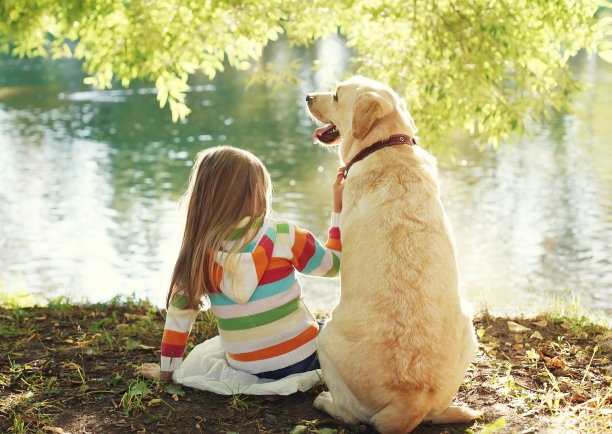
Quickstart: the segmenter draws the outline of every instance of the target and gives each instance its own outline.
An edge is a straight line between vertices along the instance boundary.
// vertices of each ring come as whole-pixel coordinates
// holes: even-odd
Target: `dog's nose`
[[[313,100],[313,97],[311,95],[307,95],[306,98],[306,102],[309,103]]]

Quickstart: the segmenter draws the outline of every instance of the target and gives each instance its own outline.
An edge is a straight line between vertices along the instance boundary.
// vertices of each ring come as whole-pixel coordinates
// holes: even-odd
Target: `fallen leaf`
[[[176,401],[180,400],[179,399],[178,395],[177,394],[173,394],[175,395],[172,395],[172,398]]]
[[[491,356],[497,353],[497,349],[490,347],[485,346],[484,349],[487,354]]]
[[[566,323],[561,323],[559,326],[565,331],[566,331],[570,330],[571,326],[570,324]]]
[[[508,328],[512,331],[515,332],[521,332],[530,331],[531,329],[515,322],[511,321],[507,321]]]
[[[554,357],[554,353],[553,353],[545,347],[540,347],[539,350],[541,354],[541,355],[549,357]]]
[[[142,320],[147,319],[147,316],[145,315],[139,314],[125,313],[124,316],[126,319],[131,320]]]
[[[556,356],[550,360],[547,364],[546,367],[551,370],[558,369],[562,369],[566,371],[567,367],[562,357],[558,356]]]
[[[573,403],[581,403],[586,402],[589,398],[579,393],[574,393],[571,398],[570,401]]]
[[[538,326],[539,327],[546,327],[548,325],[548,321],[544,319],[538,321],[536,321],[531,324]]]
[[[537,331],[535,331],[530,337],[530,339],[534,339],[543,340],[543,336]]]
[[[47,426],[43,426],[43,431],[55,433],[65,433],[65,432],[62,428],[58,427]]]
[[[593,398],[583,402],[580,404],[578,405],[592,407],[596,407],[598,404],[598,400],[597,398]]]
[[[274,402],[275,402],[281,399],[281,396],[277,395],[268,395],[270,396],[265,396],[263,399],[267,401]]]
[[[156,399],[152,399],[148,404],[148,406],[153,406],[157,405],[161,403],[161,399],[157,398]]]

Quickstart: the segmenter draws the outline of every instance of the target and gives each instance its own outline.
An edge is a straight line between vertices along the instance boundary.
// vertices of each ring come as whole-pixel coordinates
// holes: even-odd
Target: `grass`
[[[4,283],[0,281],[0,306],[19,307],[25,307],[32,306],[41,300],[38,299],[33,295],[25,290],[24,286],[19,282],[18,283],[16,288],[7,289]]]
[[[507,322],[508,318],[491,318],[487,313],[477,320],[481,323],[477,331],[481,346],[489,357],[489,368],[498,372],[505,370],[505,374],[490,374],[491,385],[520,413],[527,415],[539,413],[546,419],[547,429],[541,432],[610,432],[612,428],[612,333],[610,329],[610,318],[590,312],[581,306],[579,298],[573,297],[569,303],[558,299],[554,300],[551,307],[536,318],[526,319],[513,319],[515,324],[520,322],[523,329],[514,327],[512,332],[495,323]],[[490,328],[496,333],[487,336]],[[515,371],[521,380],[515,381]],[[500,366],[499,360],[506,360]]]
[[[133,376],[134,368],[142,362],[159,361],[159,345],[164,323],[163,311],[145,301],[117,298],[105,303],[78,305],[60,297],[43,307],[0,307],[0,331],[5,339],[0,340],[0,432],[33,432],[58,430],[100,432],[169,432],[180,426],[186,432],[280,432],[329,433],[372,432],[370,427],[352,427],[341,424],[312,408],[314,397],[326,387],[323,381],[310,391],[285,397],[257,397],[240,390],[227,397]],[[485,411],[484,418],[465,426],[419,426],[415,432],[465,432],[469,433],[579,431],[604,432],[612,430],[612,329],[598,318],[594,319],[574,301],[566,306],[557,301],[556,308],[534,318],[502,318],[483,313],[476,316],[474,323],[479,342],[479,350],[457,395],[458,402]],[[201,313],[193,326],[188,348],[217,334],[215,318],[209,313]]]
[[[161,331],[160,321],[153,321],[154,308],[145,302],[121,301],[115,298],[108,303],[83,306],[73,305],[64,299],[55,299],[42,308],[34,307],[30,308],[18,307],[0,309],[0,331],[12,339],[0,341],[0,388],[2,398],[0,402],[0,421],[4,421],[4,426],[0,425],[0,431],[9,430],[15,432],[28,431],[30,425],[40,428],[66,409],[65,402],[74,399],[78,401],[97,400],[96,396],[107,394],[116,395],[127,389],[113,409],[129,415],[146,409],[143,399],[149,402],[152,389],[141,387],[145,383],[131,381],[129,370],[133,370],[132,353],[140,349],[153,349],[154,345],[145,345],[139,340],[144,337],[158,344]],[[98,373],[110,375],[108,381],[98,377]],[[12,414],[12,425],[5,426]]]
[[[588,309],[582,304],[580,296],[570,292],[564,297],[552,297],[549,302],[545,303],[545,307],[541,314],[551,321],[564,322],[570,325],[576,330],[581,329],[591,329],[595,326],[600,326],[612,328],[612,317],[601,312]]]

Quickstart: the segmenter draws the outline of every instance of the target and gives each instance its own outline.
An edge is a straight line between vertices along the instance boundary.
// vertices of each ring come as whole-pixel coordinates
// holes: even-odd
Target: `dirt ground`
[[[326,387],[322,384],[309,391],[284,397],[274,396],[260,397],[244,395],[224,396],[138,378],[133,375],[134,367],[143,362],[157,362],[164,319],[161,311],[145,303],[127,302],[80,306],[58,302],[47,307],[0,309],[0,432],[111,433],[115,432],[256,433],[372,433],[373,429],[367,425],[347,426],[312,408],[313,399]],[[414,433],[495,432],[612,432],[612,332],[608,328],[579,319],[537,317],[508,319],[482,315],[473,321],[479,338],[479,351],[454,401],[483,411],[483,417],[468,425],[419,425]],[[202,312],[190,336],[190,347],[217,333],[213,319]]]

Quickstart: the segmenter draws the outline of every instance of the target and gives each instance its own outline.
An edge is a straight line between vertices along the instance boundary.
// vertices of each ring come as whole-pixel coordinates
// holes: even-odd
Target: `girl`
[[[329,240],[323,246],[311,233],[285,221],[268,218],[272,190],[270,176],[260,160],[249,152],[228,146],[204,150],[198,155],[190,176],[189,187],[183,199],[188,201],[187,218],[182,244],[171,280],[167,301],[167,316],[162,340],[161,365],[146,363],[135,372],[148,378],[160,377],[161,381],[171,381],[173,372],[180,366],[191,327],[201,307],[209,301],[217,319],[220,338],[230,366],[263,378],[279,379],[292,374],[320,368],[315,348],[319,325],[302,299],[300,285],[295,276],[295,271],[314,276],[338,276],[341,252],[339,214],[342,208],[342,177],[338,176],[333,187],[333,212]]]

